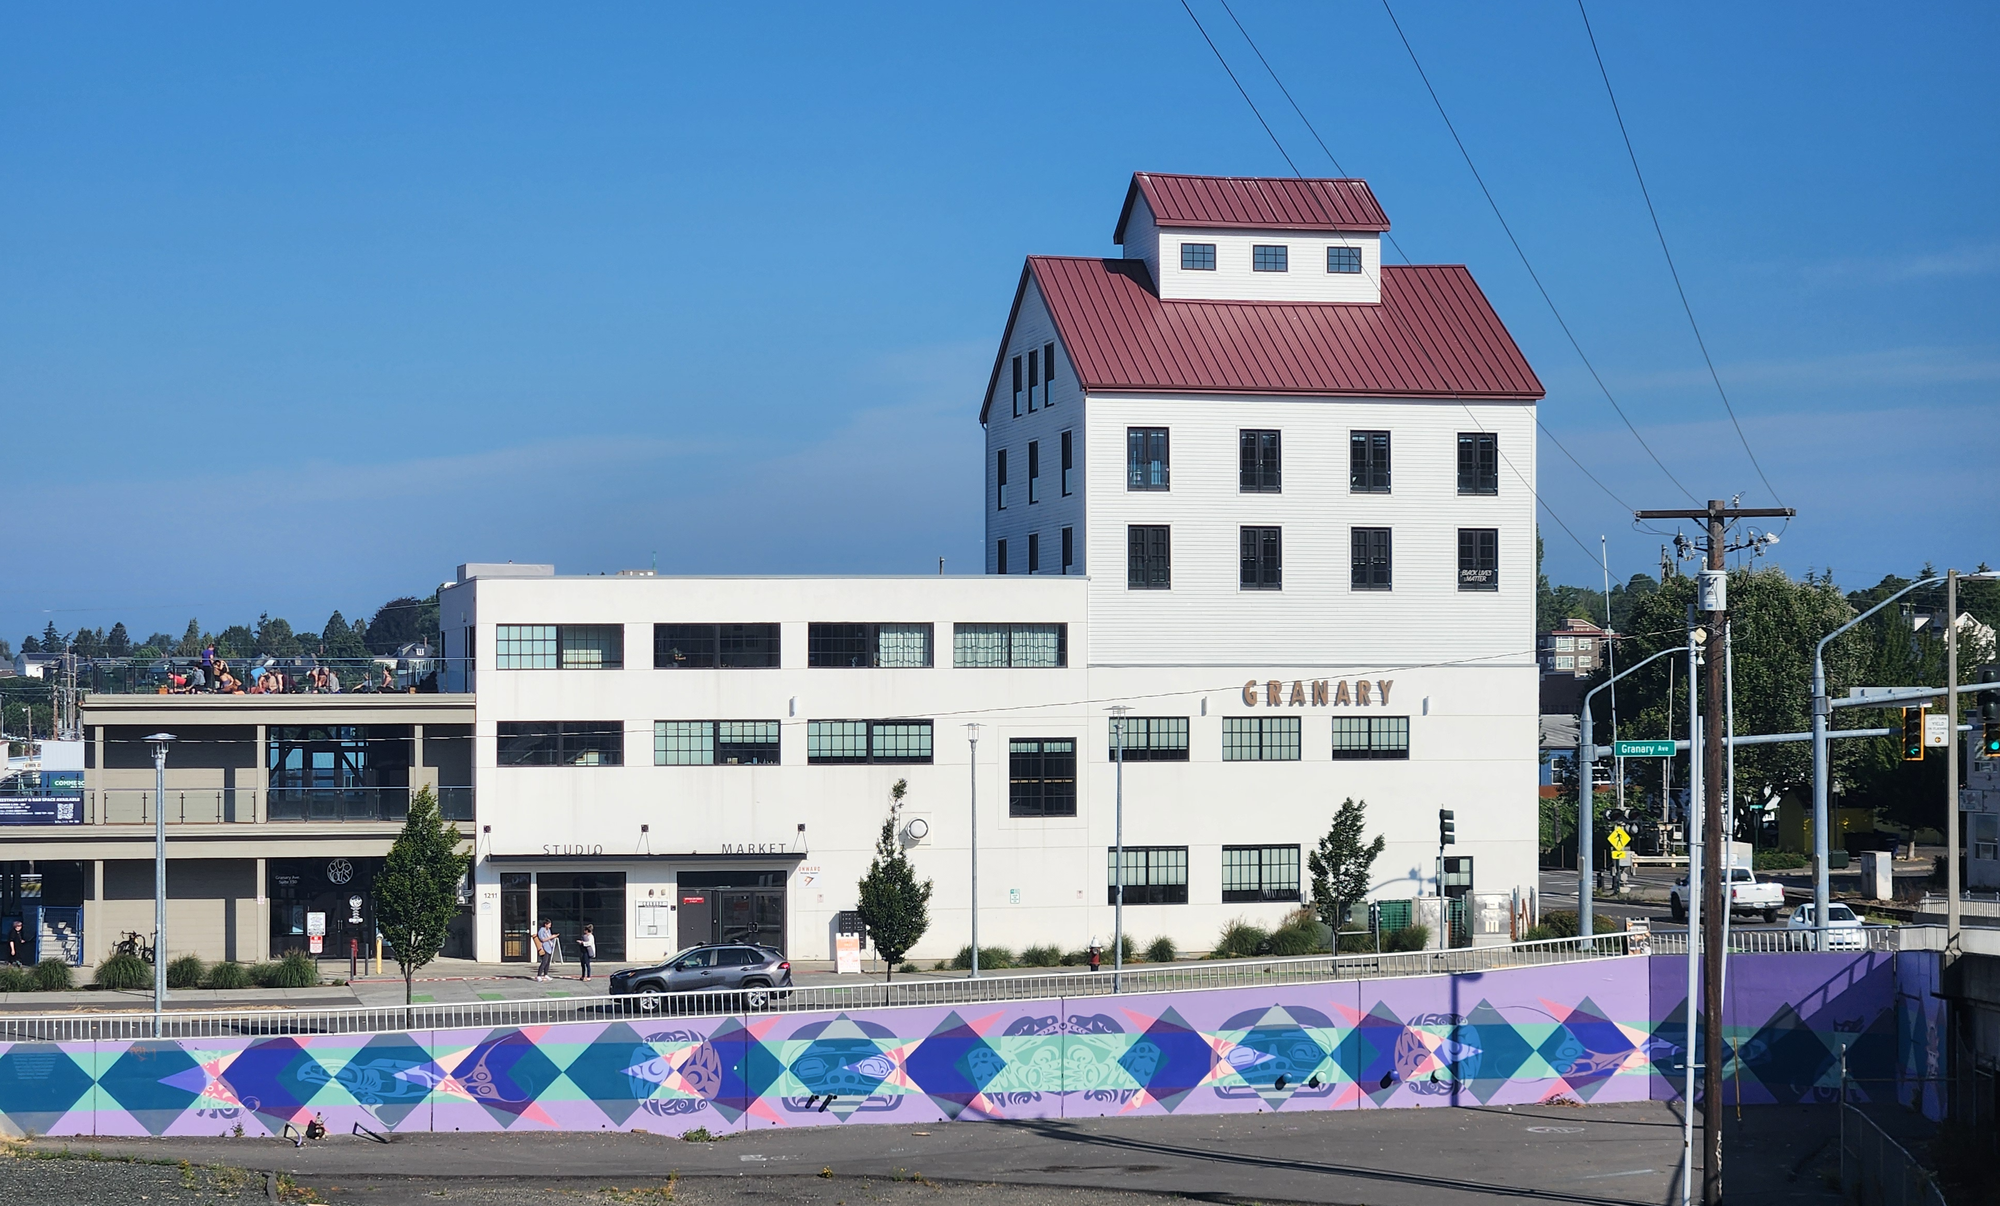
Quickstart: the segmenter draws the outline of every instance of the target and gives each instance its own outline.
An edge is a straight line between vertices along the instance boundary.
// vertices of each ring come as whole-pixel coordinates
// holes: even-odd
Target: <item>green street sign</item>
[[[1676,751],[1676,743],[1672,740],[1622,740],[1614,743],[1613,750],[1615,757],[1672,757]]]

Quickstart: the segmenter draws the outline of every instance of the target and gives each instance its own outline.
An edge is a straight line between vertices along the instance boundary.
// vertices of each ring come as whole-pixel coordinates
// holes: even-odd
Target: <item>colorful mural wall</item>
[[[939,1008],[655,1021],[632,1018],[521,1028],[245,1039],[0,1044],[0,1129],[69,1135],[266,1134],[319,1115],[335,1131],[614,1129],[733,1131],[756,1127],[1529,1103],[1548,1100],[1629,1101],[1674,1094],[1680,1055],[1678,960],[1629,958],[1476,974]],[[1893,1085],[1899,1069],[1923,1063],[1898,1047],[1925,1041],[1923,1026],[1899,1021],[1891,955],[1747,956],[1731,974],[1734,1003],[1730,1030],[1746,1034],[1745,1100],[1810,1100],[1828,1085],[1827,1052],[1852,1039],[1850,1068]]]

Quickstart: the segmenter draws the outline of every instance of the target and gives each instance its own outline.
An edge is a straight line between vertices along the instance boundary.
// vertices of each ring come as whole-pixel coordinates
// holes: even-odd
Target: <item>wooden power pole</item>
[[[1721,640],[1728,617],[1725,557],[1727,524],[1738,518],[1794,516],[1791,508],[1734,508],[1716,499],[1700,510],[1649,510],[1635,512],[1638,519],[1686,519],[1706,522],[1706,570],[1700,577],[1698,606],[1709,637],[1704,670],[1705,713],[1702,738],[1704,799],[1702,817],[1702,1012],[1706,1019],[1702,1059],[1703,1170],[1701,1199],[1705,1206],[1718,1206],[1721,1201],[1722,1117],[1719,1095],[1724,1063],[1722,985],[1725,910],[1728,906],[1724,856],[1733,835],[1725,831],[1723,797],[1726,787],[1723,706],[1725,697]]]

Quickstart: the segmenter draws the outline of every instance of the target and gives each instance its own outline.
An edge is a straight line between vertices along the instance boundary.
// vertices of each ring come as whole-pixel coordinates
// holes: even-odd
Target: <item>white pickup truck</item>
[[[1777,883],[1757,880],[1751,869],[1740,866],[1730,869],[1727,883],[1730,909],[1734,913],[1760,913],[1766,923],[1775,923],[1779,912],[1784,906],[1783,886]],[[1688,916],[1687,878],[1684,874],[1670,889],[1669,907],[1672,920],[1684,921]]]

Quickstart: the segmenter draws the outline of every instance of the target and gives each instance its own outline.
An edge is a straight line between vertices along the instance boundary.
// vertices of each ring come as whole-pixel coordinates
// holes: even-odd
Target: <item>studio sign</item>
[[[593,855],[602,855],[604,851],[603,845],[559,844],[544,844],[542,852],[546,855],[572,855],[576,856]]]
[[[1242,690],[1242,699],[1245,706],[1292,707],[1315,706],[1388,706],[1393,680],[1374,680],[1358,679],[1351,682],[1344,680],[1293,680],[1288,684],[1280,680],[1247,681]]]

